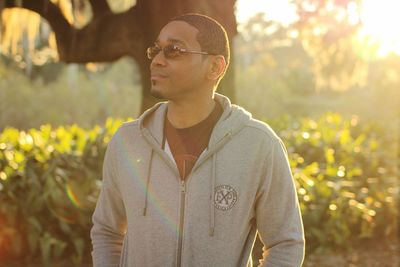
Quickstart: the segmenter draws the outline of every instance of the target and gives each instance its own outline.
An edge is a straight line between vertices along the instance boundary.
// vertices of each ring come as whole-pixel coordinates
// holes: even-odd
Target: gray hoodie
[[[201,154],[186,181],[181,181],[177,167],[172,158],[162,148],[163,126],[167,103],[159,103],[147,111],[137,120],[123,124],[114,135],[107,148],[103,166],[103,181],[101,191],[93,217],[93,226],[91,233],[93,248],[92,255],[95,267],[118,266],[251,266],[251,253],[257,230],[264,244],[264,256],[260,266],[301,266],[304,255],[304,234],[297,196],[286,153],[283,143],[268,125],[252,118],[250,114],[240,107],[230,103],[229,99],[216,93],[215,99],[220,103],[224,110],[211,135],[208,148]]]

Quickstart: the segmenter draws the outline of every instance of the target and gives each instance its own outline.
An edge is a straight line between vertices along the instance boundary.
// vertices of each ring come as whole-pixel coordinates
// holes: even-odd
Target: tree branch
[[[21,6],[18,5],[18,1],[6,0],[5,8],[24,8],[36,12],[48,21],[56,36],[58,53],[60,60],[69,63],[106,62],[112,62],[124,56],[130,56],[136,59],[145,56],[145,46],[143,30],[140,20],[143,16],[138,11],[135,6],[123,13],[115,14],[111,12],[107,13],[106,9],[102,8],[96,10],[101,12],[101,16],[94,18],[82,29],[78,29],[69,24],[63,15],[60,9],[49,0],[23,0]],[[95,3],[105,2],[105,0],[90,0]]]

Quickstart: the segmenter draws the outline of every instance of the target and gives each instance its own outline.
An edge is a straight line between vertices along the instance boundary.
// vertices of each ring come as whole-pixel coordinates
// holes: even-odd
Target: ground
[[[400,267],[400,238],[394,237],[393,239],[373,242],[371,241],[356,246],[347,250],[338,250],[319,254],[315,253],[306,256],[303,267],[356,267]]]

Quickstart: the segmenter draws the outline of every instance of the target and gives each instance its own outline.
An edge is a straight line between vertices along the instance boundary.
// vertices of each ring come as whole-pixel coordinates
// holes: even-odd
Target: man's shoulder
[[[126,128],[139,127],[139,119],[134,119],[136,120],[127,121],[122,124],[119,128],[119,130],[126,129]]]
[[[117,139],[123,137],[125,138],[130,137],[136,137],[137,134],[139,134],[139,120],[136,119],[136,120],[127,121],[122,123],[123,124],[119,126],[117,130],[114,134],[112,138],[113,139]]]
[[[272,142],[275,141],[279,141],[280,139],[279,137],[269,124],[263,121],[257,119],[251,118],[247,124],[246,127],[247,130],[256,133],[262,137],[267,139]]]

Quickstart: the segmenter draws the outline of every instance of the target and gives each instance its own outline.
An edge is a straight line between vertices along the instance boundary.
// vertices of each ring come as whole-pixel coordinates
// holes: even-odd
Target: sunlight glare
[[[400,1],[386,0],[377,1],[375,0],[364,0],[362,6],[361,17],[363,28],[361,34],[365,36],[369,36],[379,44],[378,56],[382,57],[392,52],[396,53],[400,55],[400,32],[397,28],[400,23],[400,16],[398,13],[400,9]]]

